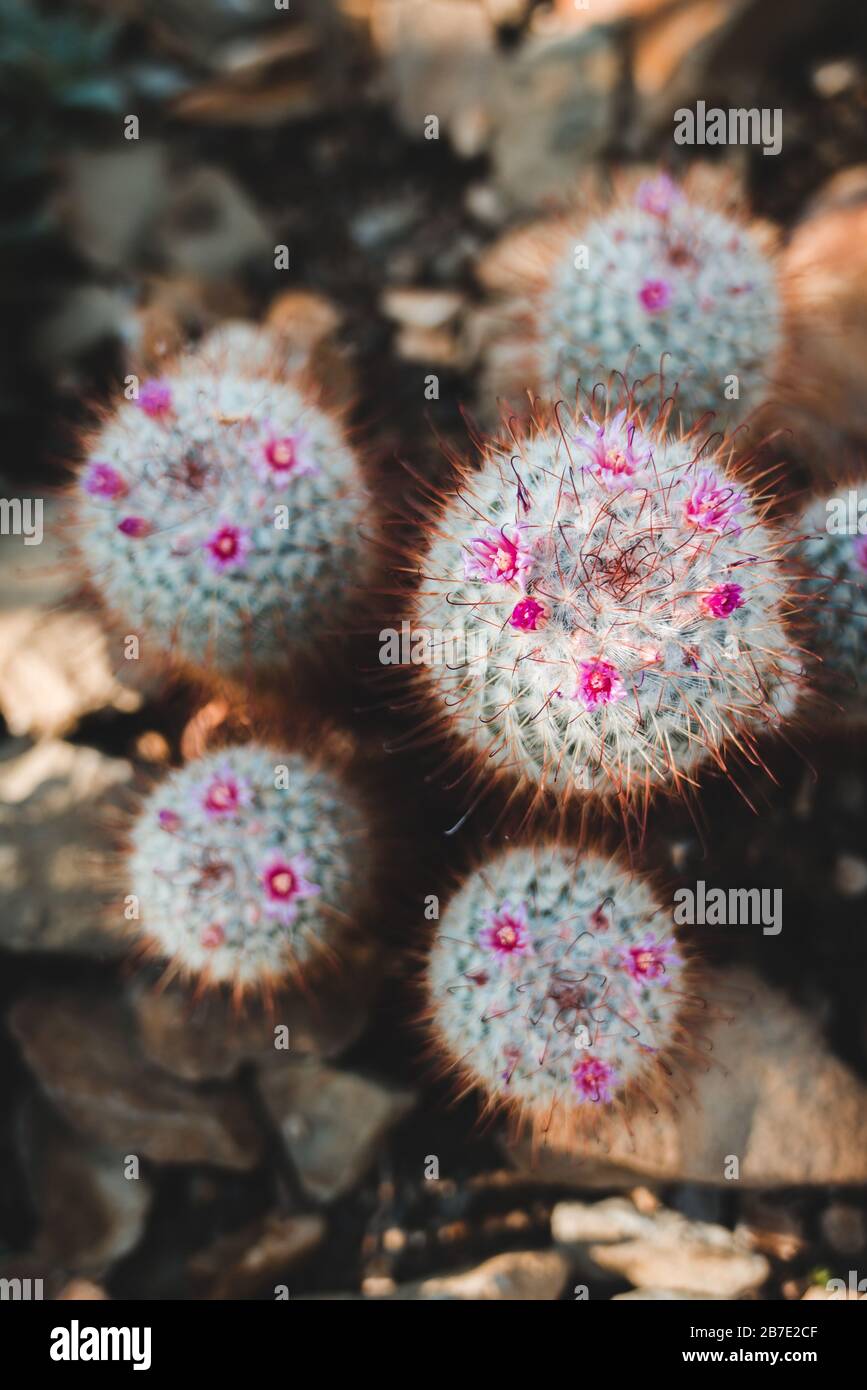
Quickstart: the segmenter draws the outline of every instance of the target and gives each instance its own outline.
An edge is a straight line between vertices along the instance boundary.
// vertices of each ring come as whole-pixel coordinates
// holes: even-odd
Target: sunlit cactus
[[[803,587],[808,600],[806,607],[812,625],[811,645],[820,663],[817,681],[835,709],[848,718],[862,720],[867,712],[867,485],[862,482],[810,502],[793,525],[799,537],[798,555],[803,568]]]
[[[170,973],[193,977],[205,984],[227,984],[239,995],[247,991],[268,992],[282,980],[311,974],[321,966],[337,962],[370,901],[374,871],[370,827],[363,803],[341,775],[296,753],[285,754],[259,743],[212,752],[169,774],[143,801],[131,831],[127,885],[146,953],[166,960]]]
[[[299,377],[279,381],[257,358],[254,371],[218,370],[216,356],[191,354],[167,369],[161,378],[141,382],[135,399],[123,401],[90,441],[78,486],[77,546],[88,576],[108,608],[140,638],[145,654],[166,651],[182,663],[228,676],[288,665],[324,647],[329,637],[353,624],[357,590],[369,573],[370,505],[359,464],[336,419],[318,405],[315,396]]]
[[[508,331],[490,346],[491,357],[508,363],[522,340],[531,347],[524,361],[525,380],[510,384],[520,392],[530,389],[545,398],[575,399],[576,386],[622,373],[634,390],[641,381],[645,400],[677,392],[677,410],[690,425],[710,411],[723,428],[764,400],[777,367],[782,336],[780,298],[776,264],[765,228],[752,227],[720,187],[701,172],[679,183],[660,171],[652,177],[623,179],[614,196],[518,233],[517,255],[491,255],[493,288],[512,298],[518,317],[512,350]],[[496,394],[510,394],[493,370],[487,377]]]
[[[426,722],[438,712],[440,730],[474,760],[480,782],[496,769],[560,800],[577,792],[599,793],[631,806],[657,788],[685,791],[704,762],[726,769],[735,755],[759,762],[758,737],[792,711],[802,684],[800,655],[785,620],[796,602],[782,561],[787,541],[762,519],[766,508],[732,467],[728,448],[704,449],[695,437],[670,437],[664,419],[650,426],[637,412],[606,413],[602,407],[576,417],[542,415],[524,433],[484,446],[479,471],[465,468],[437,514],[427,520],[412,613],[413,627],[447,633],[453,658],[420,669]]]
[[[427,966],[428,1014],[437,1053],[470,1084],[482,1087],[490,1103],[508,1104],[524,1119],[547,1131],[554,1122],[574,1122],[627,1100],[646,1102],[672,1096],[671,1067],[684,1043],[685,1026],[693,996],[692,974],[676,941],[670,913],[663,910],[648,883],[598,851],[582,853],[547,844],[536,849],[512,848],[487,861],[468,877],[443,911]]]

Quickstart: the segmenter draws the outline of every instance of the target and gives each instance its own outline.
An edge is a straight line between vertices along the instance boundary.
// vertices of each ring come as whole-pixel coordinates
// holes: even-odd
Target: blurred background
[[[856,459],[867,433],[867,20],[857,0],[310,0],[100,0],[59,4],[0,0],[0,289],[6,345],[0,381],[3,495],[46,498],[46,536],[40,547],[0,538],[0,1277],[43,1277],[47,1297],[271,1299],[280,1285],[298,1295],[548,1299],[633,1296],[803,1298],[867,1262],[867,771],[862,740],[852,735],[777,753],[774,782],[755,776],[755,813],[728,783],[707,786],[699,825],[679,806],[655,813],[645,854],[674,880],[785,888],[782,936],[729,927],[706,942],[751,1030],[708,1091],[704,1114],[685,1113],[650,1151],[624,1142],[608,1154],[530,1156],[432,1076],[421,1052],[401,949],[422,934],[424,895],[445,892],[490,830],[483,822],[446,837],[465,809],[425,755],[402,749],[403,720],[364,677],[373,658],[360,640],[334,714],[404,827],[399,858],[413,868],[380,927],[384,945],[370,989],[335,999],[315,1017],[300,998],[286,1007],[303,1060],[277,1071],[267,1021],[153,990],[102,922],[112,831],[137,773],[158,771],[192,752],[221,711],[181,684],[161,688],[119,673],[98,618],[78,600],[51,522],[82,429],[132,370],[232,319],[278,322],[346,400],[396,507],[416,473],[442,477],[442,442],[463,451],[495,349],[483,270],[503,234],[573,199],[585,175],[643,162],[683,168],[697,151],[672,144],[673,110],[697,103],[782,109],[783,148],[774,158],[751,146],[702,151],[734,169],[756,213],[779,226],[789,256],[814,260],[835,330],[825,343],[840,391],[825,433],[791,442],[787,484],[796,495],[833,470],[827,448]],[[748,1183],[721,1182],[719,1161],[734,1133],[750,1158]],[[817,1123],[808,1140],[799,1106],[807,1094]]]

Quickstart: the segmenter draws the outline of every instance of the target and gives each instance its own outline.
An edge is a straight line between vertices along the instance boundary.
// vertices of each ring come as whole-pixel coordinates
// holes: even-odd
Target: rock
[[[740,1218],[736,1231],[750,1247],[783,1262],[791,1261],[803,1252],[807,1244],[803,1224],[796,1213],[787,1205],[767,1199],[763,1194],[751,1192],[743,1195]]]
[[[591,1246],[591,1258],[603,1269],[620,1275],[639,1287],[673,1288],[686,1293],[703,1295],[714,1298],[737,1298],[760,1287],[769,1277],[770,1264],[764,1256],[742,1248],[733,1233],[720,1226],[685,1221],[674,1213],[665,1213],[654,1221],[654,1230],[648,1235],[609,1244]]]
[[[60,209],[73,245],[89,263],[103,270],[126,272],[139,260],[150,228],[168,198],[169,160],[165,145],[147,140],[130,141],[121,140],[122,150],[88,150],[68,157],[64,164],[64,183],[60,195]]]
[[[301,1215],[282,1217],[273,1214],[239,1231],[222,1237],[190,1260],[187,1267],[190,1280],[212,1300],[250,1299],[273,1292],[273,1286],[287,1270],[298,1264],[320,1244],[325,1232],[325,1222],[319,1215]]]
[[[0,945],[16,951],[67,951],[103,957],[125,954],[129,948],[123,934],[106,916],[116,860],[107,841],[106,822],[128,794],[133,770],[126,761],[107,758],[91,748],[49,740],[0,763]]]
[[[572,1142],[552,1132],[549,1144],[534,1151],[529,1139],[510,1144],[512,1160],[538,1180],[596,1186],[634,1185],[636,1175],[659,1181],[703,1182],[723,1186],[735,1180],[731,1160],[738,1159],[737,1183],[746,1188],[815,1184],[863,1185],[867,1180],[867,1087],[830,1052],[813,1019],[747,971],[733,970],[716,974],[710,1001],[710,1015],[701,1032],[712,1048],[703,1064],[686,1069],[692,1097],[681,1084],[678,1111],[634,1111],[627,1127],[616,1114],[599,1118],[595,1136]],[[715,997],[736,1015],[731,1022],[713,1005]]]
[[[699,1301],[703,1300],[724,1301],[732,1296],[691,1292],[666,1288],[654,1288],[642,1287],[613,1295],[611,1301]]]
[[[861,856],[846,854],[842,854],[837,857],[833,872],[833,883],[835,891],[842,897],[860,897],[867,891],[867,862]]]
[[[91,1281],[83,1279],[74,1279],[64,1286],[57,1296],[57,1301],[109,1301],[109,1296],[101,1286]]]
[[[60,1122],[47,1107],[30,1106],[25,1116],[23,1144],[25,1167],[41,1223],[34,1244],[34,1253],[48,1262],[79,1274],[102,1274],[132,1250],[143,1233],[152,1198],[151,1186],[144,1176],[126,1177],[123,1152],[92,1146]]]
[[[250,1003],[240,1014],[223,997],[213,993],[194,1000],[189,991],[174,985],[158,992],[142,982],[133,988],[131,1000],[137,1019],[141,1049],[148,1060],[171,1074],[189,1082],[231,1078],[245,1061],[281,1069],[287,1058],[287,1051],[275,1048],[276,1029],[288,1028],[289,1058],[310,1054],[328,1059],[347,1049],[359,1036],[367,1021],[370,987],[353,975],[354,989],[338,988],[338,982],[325,981],[317,993],[285,993],[276,999],[270,1014]]]
[[[9,1026],[30,1069],[34,1072],[48,1097],[71,1126],[97,1142],[123,1153],[166,1164],[206,1164],[242,1171],[256,1167],[262,1154],[262,1139],[242,1094],[232,1087],[211,1088],[206,1094],[183,1085],[143,1060],[134,1047],[132,1022],[126,1010],[106,997],[61,993],[26,997],[17,1001],[9,1012]]]
[[[852,1205],[838,1202],[831,1205],[823,1212],[821,1219],[821,1232],[828,1244],[837,1254],[848,1256],[859,1254],[867,1244],[867,1219],[862,1209]]]
[[[568,200],[582,176],[609,139],[615,117],[615,97],[622,60],[616,41],[605,27],[596,27],[563,37],[532,36],[511,55],[492,94],[493,116],[492,162],[495,181],[506,200],[519,209],[537,207],[546,199]]]
[[[595,1203],[569,1202],[557,1204],[552,1213],[551,1228],[555,1241],[571,1255],[573,1264],[585,1275],[616,1273],[642,1288],[673,1289],[686,1294],[696,1293],[713,1297],[735,1297],[764,1283],[771,1269],[765,1257],[750,1250],[747,1238],[720,1225],[687,1219],[679,1213],[661,1208],[649,1214],[640,1213],[632,1202],[617,1197]]]
[[[125,292],[96,284],[73,286],[65,292],[55,310],[40,323],[34,334],[33,359],[46,372],[56,372],[103,343],[120,341],[125,335],[131,309],[131,299]]]
[[[464,296],[456,291],[415,287],[388,288],[382,296],[381,306],[385,315],[407,328],[426,330],[442,329],[454,320],[464,304]]]
[[[328,1202],[346,1193],[363,1178],[388,1130],[401,1121],[414,1105],[413,1095],[352,1073],[335,1070],[313,1061],[290,1061],[261,1075],[260,1088],[266,1106],[295,1165],[304,1190],[317,1201]]]
[[[223,170],[217,166],[199,165],[174,181],[167,206],[154,231],[155,249],[169,269],[182,274],[194,274],[206,279],[223,277],[257,258],[273,262],[274,238],[260,214],[238,184]]]
[[[24,537],[5,536],[0,543],[0,710],[12,735],[28,734],[36,738],[57,737],[71,730],[87,714],[107,708],[130,713],[141,705],[141,694],[131,686],[142,684],[133,662],[124,662],[110,651],[107,638],[94,614],[71,606],[69,565],[60,542],[59,505],[44,502],[42,513],[43,540],[38,545],[24,544]],[[121,683],[116,672],[122,666],[126,684]]]
[[[549,1301],[559,1298],[570,1272],[568,1260],[557,1250],[511,1252],[498,1255],[473,1268],[455,1273],[431,1277],[399,1286],[393,1290],[371,1295],[381,1301]],[[325,1297],[357,1301],[365,1298],[365,1294],[338,1294]]]

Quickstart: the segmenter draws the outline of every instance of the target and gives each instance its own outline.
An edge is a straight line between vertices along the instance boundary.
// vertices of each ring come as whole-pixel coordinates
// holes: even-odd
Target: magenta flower
[[[599,482],[609,489],[622,487],[626,481],[642,473],[652,461],[652,449],[634,425],[627,421],[627,412],[624,408],[611,420],[599,426],[589,417],[585,416],[585,422],[594,432],[593,442],[588,442],[579,435],[574,437],[576,443],[589,457],[588,467]]]
[[[145,538],[151,534],[153,530],[152,524],[144,518],[135,516],[129,516],[123,518],[119,523],[117,528],[121,533],[130,538],[137,539]]]
[[[151,418],[164,418],[172,409],[172,391],[168,382],[162,379],[150,379],[141,384],[137,402],[140,409]]]
[[[252,446],[250,456],[253,467],[261,479],[284,487],[291,479],[319,471],[304,433],[282,435],[269,431]]]
[[[286,924],[292,923],[297,913],[297,902],[320,893],[320,887],[307,879],[305,875],[309,868],[307,857],[303,853],[290,858],[279,852],[274,852],[265,863],[260,872],[260,880],[266,897],[265,912]]]
[[[641,944],[620,951],[620,962],[632,979],[638,983],[644,983],[664,976],[670,965],[679,963],[674,940],[657,941],[651,932],[646,934]]]
[[[725,583],[717,586],[707,594],[702,595],[701,601],[703,605],[715,618],[722,619],[729,617],[732,613],[745,604],[742,587],[735,583]]]
[[[656,279],[649,279],[644,282],[639,292],[639,300],[646,311],[650,313],[661,312],[667,308],[672,298],[672,287],[667,281]]]
[[[731,525],[732,519],[744,509],[744,494],[727,483],[720,484],[712,471],[702,471],[684,505],[684,519],[698,529],[724,534],[728,531],[740,529]]]
[[[249,805],[252,799],[252,790],[247,782],[238,778],[228,769],[224,769],[215,775],[207,786],[201,803],[209,819],[232,816],[240,809]]]
[[[464,557],[464,577],[488,583],[510,583],[517,581],[522,589],[526,582],[526,573],[532,565],[533,558],[531,548],[524,538],[527,527],[520,523],[510,527],[488,527],[484,537],[473,538],[470,543],[473,553]]]
[[[858,536],[854,542],[854,551],[856,562],[862,570],[867,571],[867,536]]]
[[[88,465],[82,480],[83,489],[90,495],[111,500],[115,500],[125,495],[127,491],[127,486],[119,473],[110,464],[93,461]]]
[[[201,931],[200,940],[202,946],[207,949],[215,949],[222,945],[225,940],[225,929],[218,923],[211,923]]]
[[[572,1070],[572,1080],[574,1088],[581,1101],[587,1101],[609,1103],[613,1098],[613,1087],[616,1075],[615,1068],[598,1058],[586,1058],[575,1064]]]
[[[203,543],[207,562],[212,569],[220,574],[243,563],[251,548],[250,534],[248,530],[229,523],[222,523]]]
[[[525,904],[521,903],[515,910],[505,903],[497,912],[486,913],[490,924],[479,933],[479,941],[481,945],[501,958],[532,955],[533,950],[530,938]]]
[[[509,624],[514,630],[526,632],[539,630],[547,616],[547,611],[543,605],[533,598],[528,597],[518,602],[515,606],[509,618]]]
[[[620,701],[626,697],[627,692],[620,674],[615,665],[598,658],[580,663],[578,684],[572,698],[581,700],[587,709],[595,709],[602,705]]]
[[[668,174],[662,173],[651,179],[642,180],[638,187],[636,198],[637,206],[644,211],[661,218],[667,217],[672,208],[681,195],[677,185]]]
[[[182,823],[181,818],[175,811],[168,809],[161,809],[158,814],[158,821],[161,828],[173,833],[179,829]]]

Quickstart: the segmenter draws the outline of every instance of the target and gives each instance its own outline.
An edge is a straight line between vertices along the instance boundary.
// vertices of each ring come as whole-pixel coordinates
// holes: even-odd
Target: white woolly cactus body
[[[370,511],[358,462],[334,419],[319,407],[298,380],[276,381],[264,373],[216,372],[213,363],[191,354],[159,379],[142,383],[137,401],[124,401],[93,440],[79,482],[78,547],[89,576],[109,608],[147,641],[191,664],[230,674],[287,662],[322,643],[323,635],[348,624],[352,590],[366,575],[367,552],[361,533]]]
[[[216,984],[231,984],[237,992],[265,990],[282,978],[306,973],[329,958],[337,958],[359,913],[368,905],[372,880],[369,826],[363,807],[341,777],[297,754],[284,755],[274,748],[253,744],[216,751],[171,773],[143,802],[132,830],[128,883],[139,904],[140,926],[150,952],[169,960],[171,970]]]
[[[437,1044],[470,1081],[482,1086],[493,1101],[509,1103],[547,1129],[558,1110],[560,1119],[576,1118],[626,1098],[662,1094],[672,1055],[680,1048],[692,989],[688,967],[677,947],[670,913],[664,912],[648,884],[605,856],[546,845],[536,850],[515,847],[488,861],[465,881],[444,911],[431,952],[427,974],[430,1019]]]
[[[762,511],[728,467],[724,449],[699,457],[690,438],[674,439],[622,411],[612,416],[541,419],[525,434],[485,447],[479,472],[466,471],[431,528],[430,545],[418,565],[423,579],[413,601],[413,627],[446,632],[453,661],[433,663],[421,673],[440,709],[442,728],[474,755],[482,778],[493,766],[560,797],[580,790],[614,796],[626,803],[660,786],[682,791],[704,759],[725,767],[726,746],[754,758],[756,736],[790,712],[799,689],[799,665],[784,621],[792,601],[779,557],[782,541],[761,519]]]
[[[561,395],[571,404],[579,379],[585,387],[621,372],[633,388],[642,381],[646,400],[660,395],[677,391],[677,408],[690,425],[709,410],[723,427],[763,401],[777,368],[781,341],[781,304],[776,263],[765,246],[768,236],[739,217],[706,174],[678,183],[662,172],[653,178],[623,180],[619,194],[594,211],[578,213],[518,234],[522,254],[493,260],[492,284],[513,297],[525,287],[533,362],[521,389],[531,388],[547,399]]]
[[[809,504],[794,524],[799,537],[798,553],[804,569],[803,588],[809,599],[813,649],[822,663],[820,682],[829,696],[849,718],[863,719],[867,700],[867,535],[858,532],[858,503],[867,511],[867,483],[848,490],[844,488]]]

